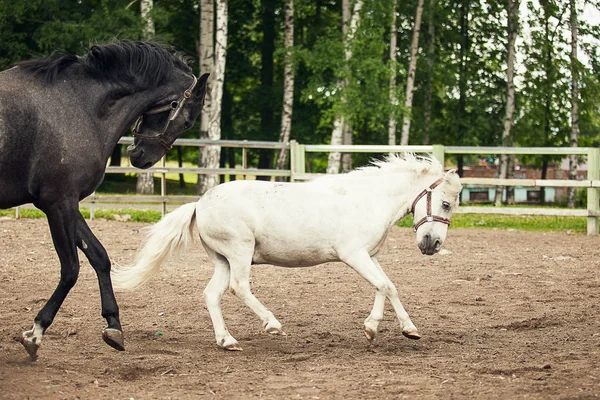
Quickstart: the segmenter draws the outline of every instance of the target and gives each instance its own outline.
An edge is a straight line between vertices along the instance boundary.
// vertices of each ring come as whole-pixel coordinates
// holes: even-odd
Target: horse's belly
[[[5,179],[0,178],[0,209],[4,209],[13,207],[33,202],[34,198],[28,193],[21,183],[13,182],[9,182]]]
[[[286,267],[306,267],[339,260],[334,250],[330,248],[322,247],[308,246],[304,247],[292,244],[274,243],[263,243],[257,242],[252,260],[254,264],[269,264]]]

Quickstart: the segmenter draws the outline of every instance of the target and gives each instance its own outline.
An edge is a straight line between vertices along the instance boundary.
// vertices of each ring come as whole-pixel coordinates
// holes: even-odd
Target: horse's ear
[[[207,80],[210,74],[206,73],[199,78],[195,88],[194,89],[193,93],[194,93],[196,97],[203,100],[205,96],[207,88]]]
[[[461,187],[459,188],[462,189],[462,185],[460,185],[460,178],[458,174],[456,169],[449,169],[444,176],[444,181],[445,181],[450,184],[454,182],[459,183],[457,184]]]
[[[444,180],[448,182],[452,182],[455,177],[457,176],[456,171],[456,169],[449,169],[444,176]]]

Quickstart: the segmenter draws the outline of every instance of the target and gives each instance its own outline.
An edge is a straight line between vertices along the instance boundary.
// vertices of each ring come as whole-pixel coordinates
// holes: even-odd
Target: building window
[[[486,191],[470,191],[469,193],[469,197],[470,201],[475,203],[480,202],[488,202],[489,200],[489,193],[486,189]]]
[[[527,201],[530,202],[538,202],[540,201],[541,191],[537,190],[527,190]]]

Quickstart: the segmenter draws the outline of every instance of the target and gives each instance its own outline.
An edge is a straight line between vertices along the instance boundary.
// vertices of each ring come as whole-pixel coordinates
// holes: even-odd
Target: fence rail
[[[399,152],[430,153],[443,164],[446,154],[496,155],[503,154],[528,155],[587,155],[588,172],[586,180],[577,181],[567,180],[468,178],[461,178],[463,184],[479,186],[564,187],[587,188],[587,209],[530,208],[492,207],[460,207],[458,213],[480,213],[493,214],[574,216],[587,217],[587,234],[598,234],[598,219],[600,212],[600,148],[550,148],[478,147],[431,145],[409,146],[363,145],[304,145],[292,140],[288,143],[278,142],[193,139],[178,139],[173,145],[178,146],[192,146],[197,147],[216,146],[242,149],[242,168],[212,168],[167,167],[164,157],[161,166],[148,169],[143,171],[161,175],[161,195],[125,195],[121,196],[93,194],[81,202],[91,204],[91,217],[93,218],[95,203],[160,203],[165,214],[167,204],[193,201],[197,196],[182,196],[166,195],[166,173],[177,173],[256,176],[286,177],[293,181],[300,181],[312,179],[322,174],[309,173],[306,169],[306,153],[332,152],[355,153],[382,153]],[[247,168],[247,149],[264,149],[279,150],[284,149],[290,151],[290,169],[282,170]],[[132,167],[109,167],[105,171],[110,174],[141,173],[139,169]],[[123,137],[119,144],[133,144],[133,137]],[[18,206],[16,212],[19,217]]]

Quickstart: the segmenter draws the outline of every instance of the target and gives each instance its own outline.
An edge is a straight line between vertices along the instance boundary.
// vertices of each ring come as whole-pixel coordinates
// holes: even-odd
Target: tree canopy
[[[359,144],[387,144],[387,123],[392,116],[400,121],[407,111],[402,107],[417,0],[402,1],[393,11],[391,1],[364,0],[359,25],[351,43],[352,58],[345,60],[341,0],[295,0],[293,63],[295,82],[291,138],[304,143],[328,143],[336,113],[342,113],[352,126],[353,142]],[[507,8],[504,0],[426,0],[419,44],[409,144],[421,144],[426,141],[448,145],[500,145],[506,101]],[[284,0],[228,0],[227,57],[221,126],[223,139],[277,140],[282,109],[284,64]],[[513,142],[521,146],[569,146],[569,95],[572,69],[570,63],[569,2],[557,0],[521,0],[515,71],[515,104]],[[119,39],[139,39],[144,36],[139,0],[2,0],[0,4],[0,68],[4,69],[19,60],[48,55],[57,49],[80,55],[90,44]],[[580,77],[580,145],[597,146],[600,141],[600,29],[587,15],[598,11],[598,1],[578,0],[581,57],[576,66]],[[199,2],[190,0],[155,0],[152,12],[158,40],[169,43],[197,60],[200,14]],[[391,18],[397,18],[397,61],[390,61]],[[389,87],[391,70],[395,70],[398,104],[390,104]],[[197,149],[185,148],[184,159],[194,162],[197,158]],[[343,99],[336,82],[346,80]],[[199,137],[198,125],[186,137]],[[250,157],[258,160],[258,151]]]

